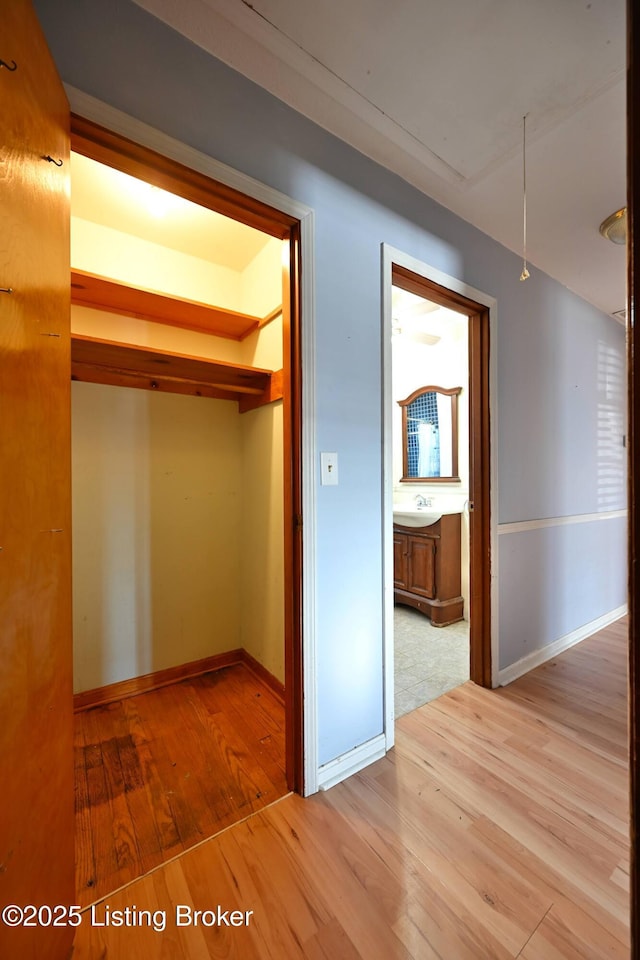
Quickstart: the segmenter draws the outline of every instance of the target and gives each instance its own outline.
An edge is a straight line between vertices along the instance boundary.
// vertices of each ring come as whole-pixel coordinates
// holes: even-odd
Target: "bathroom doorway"
[[[395,717],[399,717],[465,682],[470,676],[469,633],[469,378],[468,317],[394,284],[392,291],[392,399],[394,558],[394,671]]]
[[[490,398],[496,377],[489,350],[490,329],[495,325],[495,300],[459,281],[384,245],[383,250],[384,488],[385,651],[385,714],[388,746],[393,742],[393,719],[469,679],[483,686],[492,686],[492,646],[491,589],[496,567],[492,562],[496,530],[491,520],[491,439]]]

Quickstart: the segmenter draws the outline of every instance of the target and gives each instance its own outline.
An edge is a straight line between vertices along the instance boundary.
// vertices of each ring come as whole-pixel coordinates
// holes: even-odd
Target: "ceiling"
[[[395,337],[400,337],[404,340],[429,346],[434,346],[442,341],[453,343],[466,338],[468,329],[468,317],[458,312],[453,311],[393,285],[392,290],[392,332]]]
[[[71,153],[71,210],[74,217],[90,221],[228,268],[241,273],[270,240],[269,235],[137,179],[131,176],[76,153]]]
[[[607,313],[621,309],[625,302],[625,250],[604,240],[597,231],[601,220],[626,203],[625,106],[625,0],[390,0],[250,0],[135,0],[139,5],[328,130],[393,171],[518,254],[522,253],[522,117],[527,114],[528,260]]]

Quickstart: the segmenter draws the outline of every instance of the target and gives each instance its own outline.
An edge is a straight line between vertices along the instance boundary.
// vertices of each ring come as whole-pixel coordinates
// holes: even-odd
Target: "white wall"
[[[242,646],[280,680],[284,682],[284,566],[283,403],[279,401],[243,414],[240,419],[243,458],[242,533],[241,579],[243,586],[243,600],[241,610],[241,630]],[[272,238],[243,272],[243,310],[261,316],[267,316],[282,303],[282,270],[283,242]],[[241,342],[243,363],[279,371],[283,365],[283,329],[281,315]]]
[[[78,692],[243,646],[279,680],[284,681],[283,449],[281,402],[240,415],[236,403],[91,384],[73,383],[74,689]],[[72,332],[278,370],[282,367],[282,326],[281,317],[240,342],[77,306],[72,307]],[[272,239],[237,278],[231,309],[246,308],[259,317],[271,312],[282,298],[282,243]],[[136,282],[130,237],[115,230],[78,231],[72,250],[72,266]],[[219,283],[215,265],[138,240],[143,246],[145,268],[137,282],[159,290],[170,259],[174,289],[191,299],[203,298],[202,275]],[[216,301],[216,285],[208,287],[208,298]]]
[[[240,523],[242,548],[240,557],[241,609],[240,632],[241,646],[284,683],[284,573],[283,462],[283,433],[282,400],[240,415],[240,426],[242,449],[242,494]]]
[[[288,244],[275,238],[271,237],[264,246],[242,272],[240,302],[239,311],[263,318],[282,305],[282,283],[283,255],[286,255],[288,265]]]
[[[284,684],[284,517],[282,400],[241,415],[243,481],[242,538],[247,547],[241,555],[241,577],[243,585],[241,620],[242,646]],[[242,278],[243,311],[265,317],[282,305],[282,256],[288,257],[289,245],[272,237],[268,243],[244,270]],[[279,371],[282,367],[282,314],[242,341],[242,363]]]
[[[241,312],[242,288],[242,276],[240,272],[121,232],[111,228],[72,216],[71,227],[71,262],[74,269],[96,274],[143,288],[198,301]]]
[[[228,339],[135,318],[73,304],[71,314],[71,327],[74,334],[111,340],[200,357],[244,364],[243,343]]]
[[[283,241],[265,236],[265,245],[241,272],[134,236],[72,215],[71,222],[71,262],[74,269],[107,277],[134,286],[204,303],[262,318],[282,304],[282,273]]]
[[[74,669],[74,691],[82,691],[240,647],[240,587],[242,446],[235,403],[78,382],[72,384]]]

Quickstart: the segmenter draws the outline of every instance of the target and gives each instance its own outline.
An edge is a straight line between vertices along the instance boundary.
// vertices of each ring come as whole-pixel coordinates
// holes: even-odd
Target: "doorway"
[[[281,306],[258,318],[255,327],[275,329],[280,324],[281,367],[267,372],[257,349],[255,370],[228,358],[218,361],[186,355],[187,349],[174,353],[152,346],[142,349],[115,342],[120,338],[73,337],[72,356],[74,379],[109,385],[105,389],[135,394],[142,388],[152,392],[150,400],[172,401],[171,393],[191,393],[190,402],[234,404],[249,421],[255,410],[281,401],[282,449],[280,456],[280,488],[274,492],[283,505],[284,522],[266,536],[279,537],[283,555],[284,667],[281,693],[284,707],[286,783],[290,789],[303,791],[300,594],[301,566],[300,399],[298,365],[300,349],[299,310],[299,241],[297,221],[122,138],[75,116],[72,122],[72,149],[81,157],[100,162],[153,186],[156,192],[181,197],[263,233],[268,241],[278,247],[278,269],[281,273]],[[189,328],[184,315],[191,315],[191,329],[197,331],[203,315],[191,298],[176,302],[175,296],[153,298],[149,290],[136,291],[132,306],[124,285],[76,274],[71,277],[76,303],[104,302],[113,313]],[[227,316],[214,318],[214,323],[247,323],[237,310],[226,310]],[[249,665],[259,680],[269,676],[270,670],[249,654]],[[261,483],[258,470],[246,488],[252,505]],[[252,435],[247,442],[253,451],[261,447],[260,438]],[[249,336],[248,328],[230,336],[238,342]],[[176,678],[162,675],[158,686],[164,687]],[[221,674],[231,666],[223,658],[217,665]],[[173,423],[178,437],[186,426]],[[126,749],[124,740],[115,736],[114,741]],[[108,399],[101,406],[110,414]]]
[[[496,575],[495,546],[497,529],[491,508],[491,489],[495,487],[495,419],[491,417],[496,375],[495,359],[490,352],[490,338],[495,342],[496,300],[448,275],[384,244],[382,249],[383,305],[383,398],[384,470],[383,494],[385,669],[385,725],[388,747],[392,745],[395,713],[394,666],[394,613],[397,600],[418,610],[441,630],[449,622],[463,622],[465,605],[469,624],[469,679],[486,687],[494,686],[495,657],[495,597],[491,597]],[[425,489],[420,473],[408,465],[407,438],[403,438],[404,450],[398,478],[394,471],[394,397],[392,370],[393,295],[394,289],[451,312],[466,326],[468,345],[468,445],[463,452],[463,460],[468,450],[468,496],[455,506],[447,500],[447,494],[419,495],[421,503],[416,505],[411,489]],[[445,402],[445,397],[462,395],[452,384],[442,391],[435,375],[424,387],[437,389],[425,398],[415,388],[402,402],[404,431],[415,402],[438,401],[456,428],[459,422],[457,403]],[[452,552],[444,546],[448,539],[461,554],[464,529],[468,544],[468,586],[463,599],[462,563],[456,558],[453,566],[459,573],[445,587],[443,561],[449,562]],[[448,490],[450,500],[459,484],[458,463],[449,462],[443,478],[429,477],[428,491]],[[433,515],[433,525],[424,529],[421,514],[409,516],[415,507]],[[434,534],[422,542],[420,534]],[[451,437],[451,426],[442,434]],[[440,529],[446,519],[447,529]]]
[[[394,562],[394,626],[395,718],[400,717],[470,679],[469,630],[469,380],[468,317],[393,284],[392,297],[392,383]]]

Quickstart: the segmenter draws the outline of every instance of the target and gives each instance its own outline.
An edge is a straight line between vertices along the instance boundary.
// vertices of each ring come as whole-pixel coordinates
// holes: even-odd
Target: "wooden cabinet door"
[[[394,531],[394,536],[393,540],[394,548],[394,588],[406,589],[407,585],[407,576],[406,572],[407,560],[406,556],[407,552],[407,536]]]
[[[0,677],[0,904],[67,905],[74,903],[74,861],[70,527],[69,176],[69,112],[67,100],[29,0],[9,0],[0,9],[0,97],[2,104],[2,136],[0,140],[0,287],[12,292],[0,292],[0,647],[3,656]],[[73,927],[10,928],[0,923],[0,956],[25,960],[62,960],[70,954]]]
[[[414,536],[410,535],[407,537],[408,545],[407,568],[407,589],[412,593],[431,599],[435,598],[435,540],[424,536]]]

